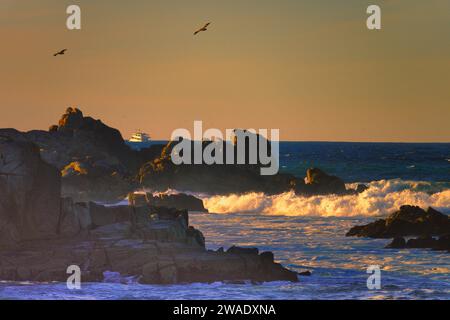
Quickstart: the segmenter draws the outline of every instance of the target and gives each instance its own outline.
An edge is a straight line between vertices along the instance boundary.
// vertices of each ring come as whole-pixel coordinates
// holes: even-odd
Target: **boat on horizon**
[[[151,139],[149,135],[148,134],[141,131],[137,131],[139,132],[134,133],[130,139],[127,141],[134,143],[147,143],[151,141],[150,139]]]

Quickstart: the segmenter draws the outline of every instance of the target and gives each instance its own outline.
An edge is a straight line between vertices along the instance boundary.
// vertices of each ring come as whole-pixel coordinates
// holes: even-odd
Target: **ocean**
[[[206,238],[206,244],[209,250],[236,245],[273,251],[277,261],[289,268],[299,271],[311,270],[312,276],[306,277],[302,276],[299,283],[275,282],[259,284],[232,284],[219,282],[210,284],[154,285],[140,285],[135,278],[126,278],[114,273],[106,273],[104,283],[83,283],[81,290],[69,291],[63,283],[0,283],[0,299],[243,299],[450,299],[450,254],[430,250],[412,249],[395,250],[382,248],[391,240],[385,239],[348,238],[344,235],[353,225],[366,223],[385,216],[405,203],[424,207],[431,206],[450,215],[450,143],[436,144],[305,142],[281,142],[280,147],[280,170],[303,177],[307,168],[318,167],[331,174],[339,176],[350,186],[364,182],[369,188],[359,195],[301,197],[290,192],[268,196],[261,193],[235,194],[224,196],[210,196],[206,194],[197,194],[209,210],[209,214],[193,213],[190,218],[191,224],[202,231]],[[366,283],[369,275],[366,270],[372,264],[381,268],[381,289],[369,290]],[[189,190],[169,190],[168,192],[189,192]]]

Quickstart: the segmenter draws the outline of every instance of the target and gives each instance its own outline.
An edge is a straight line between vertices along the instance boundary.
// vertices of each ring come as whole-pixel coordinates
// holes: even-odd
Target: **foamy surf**
[[[431,206],[445,213],[450,213],[450,191],[446,183],[437,183],[396,180],[382,180],[369,183],[367,190],[357,195],[349,195],[345,196],[329,195],[308,197],[297,195],[293,191],[275,195],[267,195],[263,193],[232,194],[223,196],[201,196],[205,207],[212,213],[222,214],[235,213],[257,213],[271,215],[302,216],[338,216],[342,217],[363,216],[374,216],[385,215],[396,210],[403,204],[415,205],[425,208]]]

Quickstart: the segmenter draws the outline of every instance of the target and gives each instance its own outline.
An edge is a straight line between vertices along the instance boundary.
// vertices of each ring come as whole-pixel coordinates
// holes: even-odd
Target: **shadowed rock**
[[[344,181],[336,176],[329,175],[317,168],[311,168],[307,170],[306,177],[305,181],[306,185],[305,191],[309,193],[316,194],[343,194],[347,193]]]
[[[437,236],[450,233],[450,220],[448,216],[437,211],[430,207],[426,211],[416,206],[403,205],[398,211],[391,214],[385,219],[381,219],[363,226],[356,226],[350,229],[346,236],[352,236],[376,238],[389,238],[409,236]]]
[[[8,138],[0,137],[0,246],[14,246],[20,241],[34,239],[56,237],[60,211],[60,197],[61,179],[57,169],[42,161],[37,147],[33,144],[28,142],[14,141]]]

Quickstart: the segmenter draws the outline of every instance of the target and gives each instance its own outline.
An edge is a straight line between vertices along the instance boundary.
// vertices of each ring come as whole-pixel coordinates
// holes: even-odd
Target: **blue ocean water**
[[[303,176],[308,167],[317,167],[342,178],[347,182],[367,182],[384,179],[401,179],[405,180],[450,182],[450,143],[375,143],[335,142],[280,142],[280,161],[283,171]]]
[[[345,180],[350,187],[357,182],[365,182],[369,187],[363,194],[342,197],[330,195],[306,198],[289,192],[270,196],[256,193],[219,196],[200,195],[210,214],[191,214],[190,222],[205,234],[208,249],[237,245],[273,251],[277,260],[287,267],[297,271],[312,270],[313,276],[300,278],[300,283],[273,282],[258,285],[217,283],[209,284],[153,285],[139,285],[135,279],[108,274],[103,283],[82,283],[82,290],[70,291],[64,284],[52,283],[0,283],[0,298],[8,299],[446,299],[450,299],[450,254],[428,250],[412,249],[396,250],[383,248],[390,241],[382,239],[348,238],[344,235],[351,226],[372,221],[391,212],[403,204],[415,204],[423,207],[432,206],[446,213],[450,213],[450,144],[345,143],[284,142],[279,145],[281,170],[303,177],[307,168],[318,167]],[[381,269],[381,290],[371,290],[366,287],[368,265],[378,265]]]

